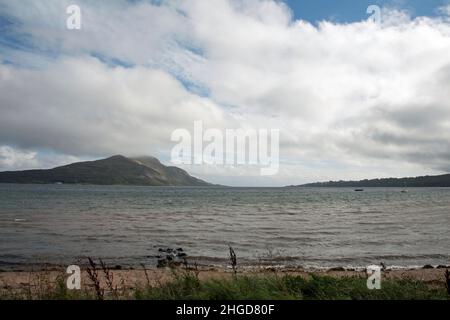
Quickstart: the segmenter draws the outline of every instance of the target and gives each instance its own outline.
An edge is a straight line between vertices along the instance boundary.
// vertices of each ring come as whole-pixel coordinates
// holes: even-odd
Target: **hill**
[[[191,176],[185,171],[177,167],[167,166],[163,165],[158,159],[151,157],[128,158],[120,155],[116,155],[109,158],[93,161],[79,162],[46,170],[36,170],[16,171],[0,172],[0,183],[22,183],[51,184],[55,183],[74,184],[119,185],[165,186],[209,186],[210,184],[204,181]]]
[[[368,180],[368,179],[357,181],[339,181],[319,182],[300,185],[290,187],[358,187],[398,187],[402,188],[407,187],[450,187],[450,174],[443,174],[445,175],[429,176],[424,176],[404,178],[394,178],[374,179]]]

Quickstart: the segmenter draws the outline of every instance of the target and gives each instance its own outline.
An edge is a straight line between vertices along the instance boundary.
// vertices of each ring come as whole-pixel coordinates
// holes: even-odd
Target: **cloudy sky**
[[[206,128],[235,128],[280,129],[280,168],[277,175],[263,177],[255,166],[224,167],[220,166],[184,166],[190,173],[212,182],[235,185],[278,186],[324,180],[411,176],[450,172],[450,5],[448,1],[376,1],[354,0],[330,1],[210,0],[124,1],[0,0],[0,170],[47,168],[80,160],[91,160],[115,154],[157,156],[168,165],[172,147],[171,134],[177,127],[192,130],[194,121],[202,120]],[[75,3],[80,6],[82,14],[82,30],[66,29],[66,6]],[[381,6],[381,24],[369,18],[365,9],[372,4]]]

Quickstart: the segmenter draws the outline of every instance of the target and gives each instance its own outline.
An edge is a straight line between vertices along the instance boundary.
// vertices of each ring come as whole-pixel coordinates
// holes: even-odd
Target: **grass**
[[[399,300],[449,299],[450,297],[444,285],[437,286],[414,280],[383,280],[381,290],[368,290],[366,284],[366,279],[362,277],[346,277],[340,278],[323,275],[310,274],[307,278],[301,276],[272,274],[248,275],[237,274],[215,279],[200,280],[196,271],[178,269],[173,271],[173,277],[171,281],[152,285],[148,284],[126,290],[120,290],[107,284],[102,290],[105,294],[99,297],[95,283],[80,290],[67,290],[64,274],[52,282],[44,276],[18,291],[3,285],[0,290],[0,299],[72,300],[117,299],[180,300],[284,300],[372,300],[376,299]]]
[[[71,290],[67,289],[65,277],[62,275],[57,277],[56,281],[50,281],[45,275],[40,277],[40,278],[37,282],[31,281],[22,288],[18,289],[9,287],[5,284],[3,284],[0,290],[0,300],[90,300],[95,299],[95,295],[89,290]]]
[[[157,287],[150,287],[135,290],[135,299],[186,300],[310,300],[374,300],[378,299],[397,300],[449,299],[445,288],[433,288],[422,282],[410,280],[384,280],[381,290],[368,290],[366,284],[366,279],[357,277],[338,278],[327,276],[320,276],[312,274],[309,279],[299,276],[256,275],[248,276],[240,275],[226,279],[215,279],[200,281],[194,274],[186,273],[176,277],[174,281]]]
[[[444,277],[445,275],[445,286],[447,290],[448,295],[450,296],[450,271],[447,269],[445,272]]]
[[[55,300],[105,300],[124,300],[128,299],[145,300],[450,300],[450,273],[447,269],[443,274],[443,283],[418,281],[410,278],[402,279],[384,279],[380,290],[368,290],[366,277],[360,276],[336,277],[311,273],[307,276],[280,274],[276,272],[247,275],[237,273],[237,260],[235,252],[230,245],[229,249],[232,272],[226,276],[201,280],[199,276],[200,272],[197,265],[189,266],[186,259],[181,267],[170,267],[172,278],[162,283],[158,278],[155,285],[151,283],[146,267],[142,265],[146,280],[145,284],[137,284],[133,287],[126,287],[123,278],[119,289],[114,281],[114,275],[110,268],[101,260],[99,265],[89,257],[89,264],[86,269],[90,283],[84,286],[82,290],[68,290],[66,284],[67,274],[62,272],[52,279],[48,270],[37,273],[37,277],[31,277],[27,283],[19,288],[13,288],[4,283],[0,285],[0,299]]]

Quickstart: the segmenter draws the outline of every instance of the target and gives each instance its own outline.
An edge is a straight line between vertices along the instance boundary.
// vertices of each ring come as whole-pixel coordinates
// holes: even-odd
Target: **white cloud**
[[[443,6],[438,8],[438,12],[442,14],[450,17],[450,5],[445,5],[447,6]]]
[[[0,146],[0,168],[3,170],[22,168],[37,165],[36,158],[36,152],[33,152],[21,150],[17,150],[11,147],[7,146]]]
[[[142,154],[156,154],[169,147],[171,133],[175,128],[191,126],[194,120],[206,119],[210,126],[222,127],[222,121],[226,117],[216,105],[207,99],[196,96],[186,91],[178,81],[168,74],[162,71],[140,67],[129,69],[118,67],[109,67],[92,58],[63,59],[44,70],[19,69],[9,66],[0,66],[0,96],[2,96],[2,116],[0,120],[0,135],[3,143],[13,143],[24,148],[42,147],[77,156],[90,155],[108,155],[122,153],[131,155]]]
[[[25,149],[4,145],[0,147],[0,170],[3,171],[18,170],[41,169],[48,169],[63,165],[70,163],[87,160],[93,160],[89,158],[69,156],[61,154],[45,151],[41,152],[34,150]]]
[[[404,12],[384,9],[382,26],[369,22],[343,24],[324,22],[316,27],[304,21],[293,21],[289,8],[281,2],[261,1],[190,0],[169,2],[160,6],[142,2],[116,1],[107,5],[81,0],[84,21],[81,33],[64,30],[64,1],[1,2],[6,12],[23,22],[16,31],[29,35],[44,52],[57,51],[61,56],[49,60],[47,56],[23,54],[11,49],[4,50],[3,59],[37,67],[33,70],[4,65],[0,67],[0,93],[1,97],[0,143],[18,145],[25,148],[49,148],[65,154],[84,156],[129,153],[168,154],[170,132],[177,127],[191,128],[194,120],[203,120],[210,127],[224,128],[238,125],[281,129],[281,173],[264,184],[323,179],[425,174],[450,170],[450,54],[450,25],[446,17],[412,19]],[[130,64],[132,68],[110,67],[86,55],[93,53],[105,59],[114,58]],[[211,172],[211,168],[190,168],[204,177],[229,175],[231,171],[221,170]],[[207,99],[184,88],[179,79],[208,95]],[[253,181],[252,169],[242,172],[242,181]]]

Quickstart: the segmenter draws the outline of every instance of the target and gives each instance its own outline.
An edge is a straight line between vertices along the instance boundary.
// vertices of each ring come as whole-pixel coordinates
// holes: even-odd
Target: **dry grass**
[[[68,290],[66,284],[67,275],[64,270],[56,271],[45,267],[38,272],[20,273],[20,280],[13,285],[0,273],[0,299],[25,299],[29,300],[76,299],[118,300],[125,299],[222,299],[226,300],[243,299],[413,299],[450,299],[450,272],[436,269],[428,270],[390,271],[383,272],[382,290],[367,290],[365,273],[355,272],[320,272],[267,270],[262,268],[258,271],[238,270],[236,253],[230,246],[230,261],[232,272],[225,269],[216,270],[200,269],[197,264],[190,265],[186,260],[181,266],[163,269],[149,269],[142,264],[142,269],[134,270],[114,270],[100,259],[98,264],[92,259],[88,259],[88,264],[82,273],[82,290]]]
[[[450,273],[448,269],[447,268],[444,274],[445,280],[445,284],[447,291],[447,292],[450,297]]]

